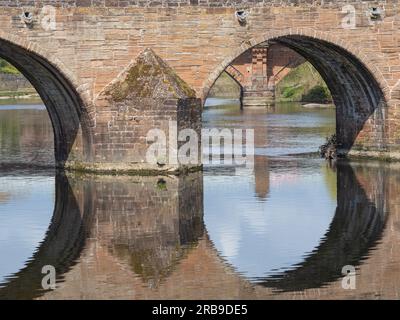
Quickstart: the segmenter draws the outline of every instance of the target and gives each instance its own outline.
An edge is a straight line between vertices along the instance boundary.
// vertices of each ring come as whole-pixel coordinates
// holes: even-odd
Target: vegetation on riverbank
[[[276,102],[294,102],[317,103],[324,104],[332,102],[331,94],[323,79],[313,66],[308,61],[294,69],[276,85]],[[223,98],[240,98],[240,86],[224,71],[211,89],[209,95],[210,97]]]
[[[7,99],[22,98],[26,98],[37,97],[38,95],[36,91],[25,78],[20,72],[19,70],[5,60],[0,58],[0,100]]]
[[[0,73],[8,74],[12,74],[17,75],[21,73],[12,65],[5,60],[0,58]]]
[[[209,97],[220,98],[226,98],[230,99],[235,98],[239,98],[240,96],[240,86],[225,72],[223,72],[219,78],[217,80],[214,85],[211,89],[209,93]]]
[[[320,103],[328,103],[332,102],[332,98],[329,89],[318,72],[309,62],[305,62],[293,70],[276,85],[276,97],[278,101],[295,102]]]

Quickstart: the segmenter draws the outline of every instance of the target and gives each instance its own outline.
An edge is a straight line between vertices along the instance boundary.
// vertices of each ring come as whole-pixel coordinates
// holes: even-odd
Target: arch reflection
[[[379,242],[382,236],[388,214],[386,201],[387,175],[385,168],[380,166],[367,168],[353,167],[347,163],[338,163],[337,168],[337,187],[338,197],[335,215],[327,233],[322,240],[320,245],[301,263],[294,266],[289,270],[278,275],[263,279],[259,279],[261,285],[275,288],[282,291],[300,291],[311,288],[319,288],[342,277],[342,268],[347,265],[359,266],[369,255],[371,251]]]
[[[31,299],[39,297],[46,291],[42,289],[42,270],[43,266],[50,265],[55,267],[59,282],[62,279],[62,275],[67,272],[79,256],[88,235],[92,210],[90,198],[84,199],[76,195],[82,195],[87,186],[81,185],[71,185],[63,172],[56,174],[56,182],[55,205],[52,219],[44,240],[22,270],[8,277],[8,280],[0,290],[0,299]]]
[[[46,265],[55,266],[58,284],[64,282],[68,273],[76,264],[88,259],[85,249],[92,244],[105,248],[122,265],[128,265],[132,271],[147,286],[155,288],[173,271],[175,266],[195,245],[204,232],[203,214],[203,204],[202,173],[196,173],[179,177],[142,177],[86,176],[58,173],[56,179],[56,194],[54,214],[46,236],[37,251],[22,270],[12,275],[0,290],[0,299],[33,299],[44,295],[47,291],[42,289],[42,268]]]
[[[190,255],[195,255],[200,240],[209,244],[200,249],[226,266],[226,262],[218,253],[212,242],[215,235],[208,232],[203,220],[203,173],[177,177],[120,177],[68,175],[58,174],[56,179],[57,187],[54,215],[45,239],[24,269],[13,275],[0,291],[0,299],[31,299],[40,297],[46,293],[41,287],[43,265],[52,265],[56,267],[59,283],[67,284],[72,278],[68,276],[76,264],[93,258],[100,265],[104,262],[101,256],[90,257],[90,250],[85,252],[89,245],[104,248],[117,265],[127,267],[143,286],[142,290],[156,291],[179,271],[180,282],[171,285],[178,287],[190,283],[195,288],[204,284],[197,284],[193,274],[177,266]],[[278,275],[258,278],[254,284],[283,291],[297,291],[309,288],[319,288],[339,278],[344,265],[360,265],[369,255],[379,241],[385,226],[387,211],[387,204],[385,199],[387,172],[384,167],[369,167],[365,169],[340,162],[337,167],[338,183],[338,206],[328,231],[317,247],[305,257],[303,261]],[[113,285],[114,278],[109,278],[106,269],[98,268],[95,275],[86,273],[80,277],[106,277],[109,285]],[[219,268],[220,272],[232,272],[232,268]],[[74,296],[79,297],[80,291],[74,291]],[[196,259],[198,264],[207,263]],[[236,274],[236,278],[242,278],[241,274]],[[80,282],[85,282],[87,278],[81,278]],[[122,278],[126,282],[132,279]]]

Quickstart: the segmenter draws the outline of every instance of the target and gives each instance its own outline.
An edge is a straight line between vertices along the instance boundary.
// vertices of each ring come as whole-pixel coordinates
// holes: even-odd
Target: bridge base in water
[[[69,162],[62,167],[69,171],[75,171],[85,173],[107,174],[130,175],[152,176],[157,175],[178,175],[185,174],[202,170],[202,165],[179,165],[181,166],[171,165],[157,166],[157,165],[133,163],[129,164],[123,163],[93,163],[73,162]]]
[[[275,101],[275,91],[273,90],[247,90],[243,92],[242,103],[243,107],[266,107],[274,105]]]

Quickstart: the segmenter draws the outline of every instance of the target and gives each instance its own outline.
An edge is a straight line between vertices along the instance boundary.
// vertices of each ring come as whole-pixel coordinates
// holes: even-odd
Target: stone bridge
[[[337,108],[337,133],[343,154],[399,159],[400,54],[400,25],[398,1],[325,1],[255,0],[251,1],[183,0],[68,0],[21,1],[0,1],[0,56],[8,60],[21,70],[38,91],[46,105],[54,127],[56,160],[59,166],[93,170],[117,170],[150,169],[175,170],[177,165],[161,163],[156,165],[145,164],[144,155],[147,147],[146,134],[150,128],[166,129],[165,123],[172,121],[180,128],[200,129],[202,104],[216,79],[236,58],[253,47],[273,43],[285,46],[295,51],[313,64],[323,77],[331,91]]]
[[[306,61],[304,57],[287,47],[279,44],[274,44],[273,40],[254,47],[245,52],[234,60],[225,70],[228,75],[239,85],[241,91],[240,98],[242,107],[257,106],[269,106],[275,103],[275,86],[293,69]]]

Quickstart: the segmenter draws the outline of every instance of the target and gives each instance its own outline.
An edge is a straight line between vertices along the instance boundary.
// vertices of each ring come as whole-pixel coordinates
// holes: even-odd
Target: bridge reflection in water
[[[238,272],[235,265],[228,264],[213,243],[213,234],[209,233],[203,219],[203,173],[197,173],[179,177],[125,177],[66,175],[58,173],[56,179],[56,202],[53,217],[45,239],[36,252],[21,271],[9,277],[0,289],[0,299],[23,298],[129,298],[135,299],[158,298],[164,299],[173,298],[252,298],[281,297],[334,298],[365,295],[395,296],[399,283],[392,283],[397,277],[383,276],[382,271],[394,272],[399,270],[392,264],[400,259],[389,252],[397,236],[392,230],[398,230],[400,223],[395,200],[397,176],[394,171],[382,165],[363,165],[340,163],[337,167],[338,183],[337,208],[328,231],[316,248],[305,256],[302,262],[279,274],[255,279],[248,279]],[[358,265],[357,290],[351,292],[340,289],[341,270],[344,265]],[[45,292],[41,288],[42,275],[41,270],[44,265],[56,266],[59,287],[54,291]],[[265,256],[270,254],[266,249]]]

